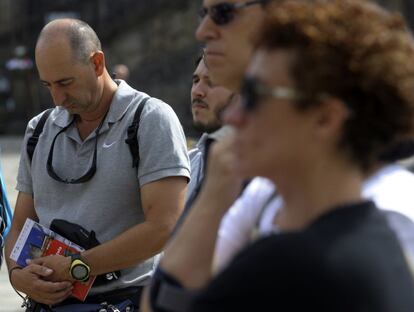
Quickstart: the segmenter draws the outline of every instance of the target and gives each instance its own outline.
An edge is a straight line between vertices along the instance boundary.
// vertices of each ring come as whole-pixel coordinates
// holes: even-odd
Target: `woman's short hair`
[[[341,100],[350,109],[350,116],[345,124],[342,139],[339,143],[362,168],[368,169],[385,149],[399,140],[412,136],[414,120],[414,41],[402,17],[398,14],[388,12],[376,5],[367,1],[355,0],[333,0],[329,1],[317,0],[312,1],[286,0],[269,6],[264,24],[256,43],[259,48],[268,50],[281,49],[291,49],[295,51],[296,56],[291,72],[297,88],[305,96],[297,104],[299,109],[307,109],[318,104],[319,94],[327,94]]]

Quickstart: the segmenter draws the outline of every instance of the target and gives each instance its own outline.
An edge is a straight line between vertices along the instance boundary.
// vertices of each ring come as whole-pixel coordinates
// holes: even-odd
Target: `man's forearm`
[[[187,182],[186,177],[168,177],[147,184],[141,187],[140,191],[141,195],[141,201],[145,217],[145,222],[134,226],[113,239],[103,244],[81,253],[85,260],[91,267],[91,274],[96,275],[113,271],[120,270],[134,266],[160,252],[164,247],[172,232],[184,204]]]
[[[10,259],[10,255],[21,231],[27,218],[38,221],[38,217],[37,216],[34,208],[34,204],[32,194],[27,193],[19,192],[17,197],[15,209],[10,230],[6,238],[5,245],[5,259],[9,270],[18,264]]]
[[[112,240],[86,251],[82,252],[82,256],[91,268],[91,275],[97,275],[109,272],[123,269],[134,266],[159,253],[164,248],[165,244],[171,233],[173,225],[160,225],[149,222],[145,222],[129,229]]]
[[[14,267],[19,265],[9,257],[16,241],[18,237],[19,233],[16,229],[11,228],[10,232],[9,232],[5,242],[5,260],[9,271],[10,270]]]
[[[10,259],[10,255],[17,239],[19,235],[19,230],[15,229],[12,227],[7,236],[5,244],[5,261],[6,261],[9,274],[9,278],[10,282],[15,289],[21,291],[25,291],[19,283],[14,283],[13,276],[16,273],[14,268],[19,267],[21,267],[14,260]]]

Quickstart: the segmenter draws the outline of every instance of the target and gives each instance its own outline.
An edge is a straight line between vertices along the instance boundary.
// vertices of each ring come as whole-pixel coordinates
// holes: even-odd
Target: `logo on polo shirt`
[[[105,143],[103,144],[103,148],[109,148],[117,142],[115,141],[110,144]]]

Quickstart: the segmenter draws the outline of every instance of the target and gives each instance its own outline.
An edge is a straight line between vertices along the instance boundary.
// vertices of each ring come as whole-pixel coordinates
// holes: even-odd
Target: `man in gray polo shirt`
[[[51,256],[34,261],[24,268],[14,269],[18,264],[7,258],[11,282],[15,288],[27,294],[37,302],[50,305],[60,303],[70,295],[72,282],[79,278],[70,269],[75,260],[90,268],[90,276],[120,270],[122,274],[118,280],[92,288],[90,295],[106,294],[111,290],[147,285],[159,255],[182,209],[189,175],[189,166],[184,133],[177,117],[170,106],[155,98],[149,99],[142,113],[138,136],[140,159],[138,170],[132,167],[132,157],[125,140],[137,106],[148,95],[133,89],[121,80],[113,81],[105,68],[105,58],[95,32],[84,22],[72,19],[60,19],[51,22],[43,28],[36,45],[36,62],[41,82],[50,92],[56,107],[47,120],[34,153],[31,164],[26,151],[26,144],[41,116],[36,116],[28,124],[22,150],[17,187],[19,192],[12,227],[6,243],[6,254],[9,255],[26,218],[32,218],[47,226],[55,219],[64,219],[94,231],[101,245],[82,252],[79,259],[60,256]]]

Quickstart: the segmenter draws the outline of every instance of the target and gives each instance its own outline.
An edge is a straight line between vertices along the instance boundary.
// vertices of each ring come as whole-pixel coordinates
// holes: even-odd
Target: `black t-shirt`
[[[403,253],[395,236],[381,213],[372,202],[364,202],[333,210],[320,218],[304,231],[273,235],[258,241],[238,255],[228,267],[197,295],[192,304],[191,311],[299,311],[390,312],[414,312],[414,283]]]

